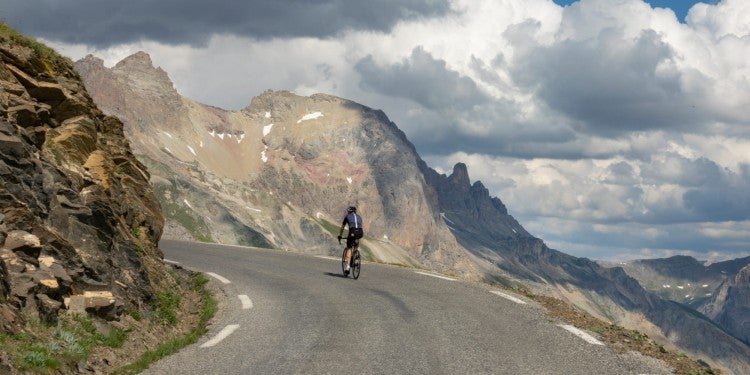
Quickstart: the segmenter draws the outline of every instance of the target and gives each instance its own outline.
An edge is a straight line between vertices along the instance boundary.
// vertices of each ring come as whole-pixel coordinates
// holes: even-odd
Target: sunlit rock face
[[[86,293],[98,293],[108,298],[91,305],[84,305],[80,313],[90,313],[106,319],[116,319],[124,312],[147,309],[157,289],[168,287],[157,243],[162,233],[163,218],[149,182],[149,175],[144,165],[135,158],[125,137],[122,122],[100,111],[89,96],[71,62],[53,53],[43,54],[22,39],[0,39],[0,259],[0,313],[3,330],[13,332],[20,330],[27,319],[55,322],[60,313],[71,308],[69,301],[80,297],[87,304]]]
[[[163,70],[153,67],[147,54],[138,53],[107,69],[98,58],[90,56],[75,63],[93,97],[105,112],[119,117],[125,123],[125,131],[139,158],[148,165],[168,220],[176,225],[167,225],[181,237],[235,244],[253,245],[316,253],[333,254],[339,251],[331,228],[339,225],[347,206],[356,205],[366,220],[366,246],[370,256],[381,261],[424,266],[454,272],[475,279],[481,277],[466,252],[455,240],[440,214],[436,194],[426,183],[419,166],[421,161],[413,146],[384,113],[344,99],[322,94],[305,97],[282,91],[267,91],[252,99],[247,107],[239,111],[229,111],[195,102],[178,94]]]

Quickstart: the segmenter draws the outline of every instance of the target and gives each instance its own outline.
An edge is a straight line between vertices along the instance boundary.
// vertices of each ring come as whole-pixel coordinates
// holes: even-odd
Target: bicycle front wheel
[[[352,275],[354,279],[358,279],[358,278],[360,274],[361,267],[361,263],[360,254],[358,250],[355,250],[352,256]]]

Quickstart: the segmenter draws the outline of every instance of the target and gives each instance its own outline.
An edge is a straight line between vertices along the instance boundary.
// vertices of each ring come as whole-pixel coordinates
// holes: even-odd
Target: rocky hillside
[[[728,278],[721,283],[711,298],[698,308],[700,311],[712,319],[729,332],[731,332],[746,343],[750,345],[750,263],[733,276]]]
[[[750,344],[750,288],[747,281],[750,274],[750,257],[741,258],[707,265],[691,257],[685,256],[675,256],[664,259],[652,259],[632,261],[621,265],[627,273],[635,278],[647,289],[666,299],[686,305],[704,314],[728,332],[746,343]]]
[[[692,357],[705,359],[714,366],[726,368],[732,373],[743,374],[750,371],[750,348],[733,337],[736,328],[726,324],[726,331],[716,327],[716,323],[696,311],[646,290],[620,267],[605,267],[585,258],[577,258],[549,248],[540,240],[530,235],[507,213],[507,209],[497,198],[493,198],[480,182],[470,183],[466,166],[458,163],[450,176],[440,175],[423,165],[423,172],[428,182],[438,194],[439,205],[443,216],[457,240],[468,251],[479,266],[494,281],[509,285],[520,283],[545,294],[558,297],[598,318],[647,333],[673,350],[689,353]],[[743,323],[747,316],[748,303],[746,295],[741,296],[740,282],[725,286],[725,290],[736,293],[724,299],[718,298],[717,306],[733,306],[722,310],[730,313],[722,314],[722,318]],[[710,271],[719,273],[731,270],[735,263],[716,264]]]
[[[161,235],[164,221],[149,182],[150,177],[143,164],[135,158],[123,133],[123,125],[118,119],[104,114],[96,107],[71,63],[44,46],[22,36],[0,23],[0,258],[0,335],[30,334],[26,327],[39,321],[54,323],[63,312],[71,311],[113,321],[126,312],[147,315],[156,292],[170,287],[171,283],[165,272],[157,243]]]
[[[240,111],[227,111],[201,104],[180,96],[162,70],[153,66],[148,55],[139,53],[125,59],[109,70],[100,60],[90,56],[76,63],[91,93],[103,110],[121,118],[138,155],[149,167],[168,220],[168,235],[190,235],[195,239],[234,244],[247,244],[314,253],[337,254],[340,250],[334,239],[345,207],[357,204],[366,219],[365,255],[386,262],[428,266],[477,278],[479,274],[461,247],[456,242],[440,216],[435,197],[430,195],[419,169],[419,157],[403,134],[383,113],[346,100],[322,94],[304,98],[287,92],[267,92],[253,99],[247,108]]]
[[[359,206],[366,219],[365,255],[380,261],[426,267],[468,278],[512,285],[524,284],[549,295],[557,296],[597,317],[644,332],[675,349],[740,372],[750,372],[750,349],[702,316],[648,292],[620,268],[609,269],[587,259],[576,258],[547,247],[541,240],[532,236],[512,217],[500,199],[492,197],[480,181],[472,184],[466,166],[458,163],[449,177],[429,169],[400,130],[381,112],[341,98],[320,94],[304,97],[281,91],[268,91],[254,99],[241,111],[228,111],[195,102],[179,95],[162,69],[155,68],[147,54],[138,53],[109,68],[92,55],[76,63],[91,94],[104,111],[121,117],[138,157],[148,166],[168,222],[165,236],[193,237],[198,240],[257,245],[303,252],[338,255],[340,248],[333,238],[344,208],[352,203]]]

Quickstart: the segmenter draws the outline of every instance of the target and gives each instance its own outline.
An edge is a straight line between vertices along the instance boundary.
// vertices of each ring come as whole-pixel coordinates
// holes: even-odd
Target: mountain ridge
[[[340,249],[331,245],[331,235],[337,228],[342,208],[354,203],[367,213],[365,255],[375,260],[429,268],[470,279],[514,285],[521,281],[565,300],[601,318],[644,330],[666,342],[675,342],[697,357],[719,358],[722,353],[691,337],[688,330],[699,330],[717,342],[727,343],[722,349],[734,358],[722,362],[731,368],[750,371],[750,365],[741,358],[750,358],[750,350],[716,327],[709,320],[651,294],[620,268],[605,268],[588,259],[574,257],[547,247],[543,241],[530,235],[510,214],[500,199],[491,195],[481,182],[471,183],[465,164],[458,163],[450,176],[442,175],[427,166],[401,130],[384,113],[353,102],[325,94],[303,97],[284,91],[265,91],[241,111],[226,111],[181,98],[183,112],[175,114],[185,121],[166,124],[144,120],[161,118],[176,106],[152,106],[155,96],[127,86],[124,70],[114,71],[109,85],[127,93],[134,107],[121,112],[102,84],[110,73],[89,69],[92,75],[83,77],[102,109],[119,116],[130,130],[131,141],[152,174],[169,222],[178,223],[184,233],[198,233],[187,221],[195,222],[208,240],[255,244],[258,240],[270,247],[339,256]],[[170,95],[175,88],[164,86],[165,95]],[[254,241],[236,231],[251,233]]]

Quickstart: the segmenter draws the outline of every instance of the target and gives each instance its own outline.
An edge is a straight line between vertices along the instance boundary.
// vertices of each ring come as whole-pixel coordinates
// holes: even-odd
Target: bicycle
[[[361,269],[361,259],[359,249],[359,239],[355,240],[352,250],[350,265],[350,271],[346,271],[346,248],[344,248],[342,256],[342,272],[344,277],[348,277],[351,270],[352,277],[356,280],[359,277]],[[341,244],[341,239],[339,239],[339,244]]]

